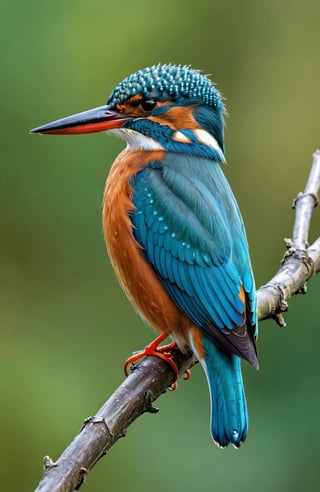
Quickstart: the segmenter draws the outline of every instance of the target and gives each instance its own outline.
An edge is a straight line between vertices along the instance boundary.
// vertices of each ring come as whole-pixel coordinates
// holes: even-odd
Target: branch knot
[[[300,192],[297,196],[293,201],[292,206],[293,209],[295,209],[298,202],[300,200],[303,198],[310,196],[314,201],[314,208],[318,206],[319,202],[319,198],[316,192]]]

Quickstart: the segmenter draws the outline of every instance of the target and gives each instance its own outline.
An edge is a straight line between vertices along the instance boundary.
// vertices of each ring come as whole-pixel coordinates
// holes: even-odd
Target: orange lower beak
[[[126,121],[130,120],[134,117],[126,115],[110,110],[108,106],[102,106],[97,108],[73,115],[36,128],[31,130],[30,133],[50,134],[54,135],[73,134],[80,134],[107,131],[111,129],[118,128],[124,125]]]

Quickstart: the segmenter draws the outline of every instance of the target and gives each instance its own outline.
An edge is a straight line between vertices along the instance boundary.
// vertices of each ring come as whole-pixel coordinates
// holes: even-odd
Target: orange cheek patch
[[[175,128],[184,128],[193,129],[198,128],[198,124],[193,116],[193,111],[194,107],[192,106],[183,107],[174,107],[169,109],[164,116],[168,121],[172,122],[175,126]]]
[[[163,125],[164,123],[172,129],[177,130],[182,128],[195,129],[200,127],[194,118],[192,113],[193,113],[194,106],[189,106],[185,107],[181,106],[170,108],[167,112],[162,115],[158,116],[151,116],[147,119],[149,119]]]

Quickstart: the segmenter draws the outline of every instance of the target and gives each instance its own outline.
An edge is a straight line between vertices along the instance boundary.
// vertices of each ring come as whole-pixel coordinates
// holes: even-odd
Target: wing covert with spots
[[[218,164],[199,159],[198,167],[200,171],[196,173],[193,160],[192,164],[185,159],[167,156],[163,164],[155,163],[145,168],[132,179],[133,194],[132,198],[135,209],[131,216],[135,238],[142,248],[142,253],[147,261],[153,266],[162,285],[185,315],[207,336],[212,339],[223,349],[237,354],[249,360],[255,358],[250,354],[252,347],[255,306],[244,305],[251,302],[253,285],[252,274],[246,275],[242,273],[243,264],[248,262],[248,254],[245,236],[241,244],[241,236],[244,232],[240,215],[231,198],[225,199],[227,183]],[[234,251],[233,240],[235,234],[238,242],[236,257]],[[241,299],[240,292],[243,285],[246,293],[246,299]]]

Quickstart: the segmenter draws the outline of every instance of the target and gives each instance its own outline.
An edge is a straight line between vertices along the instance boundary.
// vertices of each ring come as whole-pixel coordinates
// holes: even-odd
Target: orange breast
[[[103,221],[104,235],[109,255],[117,277],[128,298],[142,317],[148,321],[150,325],[160,332],[165,332],[172,335],[181,346],[184,340],[188,340],[188,331],[192,325],[171,299],[159,281],[153,268],[143,257],[140,245],[136,241],[132,232],[132,225],[128,214],[133,210],[132,197],[132,188],[130,184],[131,177],[140,171],[143,165],[147,165],[146,154],[139,151],[124,150],[118,157],[112,167],[107,180],[103,200]],[[148,160],[163,160],[163,152],[148,152]]]

